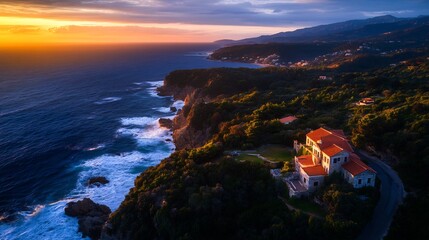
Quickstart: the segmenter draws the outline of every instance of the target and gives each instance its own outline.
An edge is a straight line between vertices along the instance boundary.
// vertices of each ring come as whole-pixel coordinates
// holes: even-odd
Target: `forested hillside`
[[[285,196],[284,185],[275,183],[262,165],[238,162],[222,153],[226,149],[250,149],[269,143],[292,145],[293,138],[303,141],[306,131],[322,126],[344,129],[350,136],[354,145],[391,157],[393,165],[405,182],[409,197],[393,222],[391,240],[408,234],[412,236],[427,236],[428,206],[429,154],[429,59],[419,58],[400,65],[367,72],[327,72],[334,78],[329,81],[319,81],[317,76],[328,73],[321,70],[290,69],[286,68],[185,70],[173,72],[166,78],[164,88],[177,89],[191,88],[194,95],[209,96],[210,101],[201,101],[186,105],[182,113],[189,125],[196,129],[210,129],[209,140],[200,144],[204,147],[178,151],[158,166],[150,168],[137,178],[134,187],[110,220],[110,228],[105,229],[104,236],[111,235],[125,239],[144,237],[166,239],[244,239],[327,239],[354,239],[369,217],[373,205],[355,204],[353,208],[344,207],[354,201],[359,201],[348,188],[333,185],[326,191],[337,196],[349,196],[338,198],[327,197],[325,204],[330,206],[324,219],[317,219],[288,211],[276,196]],[[299,120],[289,125],[280,124],[278,118],[290,114],[297,116]],[[358,106],[354,103],[365,97],[375,98],[375,104],[368,106]],[[367,214],[356,216],[356,211]]]

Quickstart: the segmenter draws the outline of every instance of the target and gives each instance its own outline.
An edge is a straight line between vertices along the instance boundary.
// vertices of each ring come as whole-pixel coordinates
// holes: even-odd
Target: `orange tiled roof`
[[[323,176],[327,175],[327,174],[324,169],[321,165],[318,165],[314,166],[302,168],[305,173],[309,176]]]
[[[340,147],[335,144],[332,145],[323,149],[322,152],[329,156],[330,157],[334,156],[339,153],[343,151],[344,149]]]
[[[323,128],[319,128],[319,129],[312,131],[311,132],[307,134],[307,137],[316,142],[320,140],[321,140],[322,137],[327,136],[333,134],[327,130]]]
[[[352,153],[350,156],[350,161],[342,165],[343,168],[354,176],[358,175],[366,171],[370,171],[376,173],[372,168],[368,166],[363,162],[360,159],[356,154]]]
[[[322,151],[328,148],[333,146],[331,145],[337,145],[337,147],[341,148],[349,152],[353,152],[353,150],[351,146],[345,136],[344,132],[341,130],[328,130],[323,128],[319,128],[319,129],[312,131],[311,132],[307,134],[307,137],[317,143],[319,147]]]
[[[327,148],[333,146],[331,145],[336,145],[344,150],[348,151],[349,152],[353,152],[353,150],[351,146],[346,138],[340,137],[336,135],[327,135],[329,136],[322,137],[320,141],[322,142],[317,142],[317,143],[319,147],[322,151]]]
[[[288,117],[281,118],[280,120],[281,124],[282,122],[283,124],[292,122],[298,119],[297,117],[293,116],[286,116]]]
[[[298,158],[298,162],[301,166],[302,167],[314,166],[313,159],[312,161],[312,156],[310,155],[305,155],[297,157]]]

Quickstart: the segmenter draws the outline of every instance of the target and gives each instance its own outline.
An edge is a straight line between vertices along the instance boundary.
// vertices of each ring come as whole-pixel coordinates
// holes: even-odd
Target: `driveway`
[[[380,199],[375,209],[371,220],[364,229],[361,234],[357,239],[360,240],[379,240],[384,238],[387,234],[394,215],[398,207],[402,202],[406,194],[402,181],[394,170],[389,166],[375,157],[371,156],[367,153],[363,151],[357,151],[357,154],[363,159],[368,160],[368,165],[374,169],[377,173],[377,176],[381,181]]]

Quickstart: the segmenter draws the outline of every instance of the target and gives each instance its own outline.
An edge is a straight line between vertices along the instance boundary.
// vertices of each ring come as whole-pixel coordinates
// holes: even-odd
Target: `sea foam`
[[[122,99],[121,97],[107,97],[95,102],[95,104],[100,105],[104,104],[118,101]]]
[[[162,86],[163,85],[163,81],[155,81],[151,82],[147,82],[147,84],[151,87],[147,88],[147,92],[148,92],[150,96],[160,98],[168,98],[168,96],[159,96],[158,93],[157,88]]]
[[[64,209],[67,203],[71,201],[76,201],[86,197],[90,198],[95,202],[109,206],[113,211],[117,209],[127,193],[134,184],[134,180],[140,173],[145,168],[159,164],[161,160],[169,156],[174,148],[173,143],[165,141],[171,134],[170,130],[160,127],[157,118],[147,117],[120,118],[122,127],[116,131],[120,137],[129,137],[133,138],[142,146],[150,146],[151,151],[148,153],[143,153],[139,151],[126,152],[118,154],[106,154],[93,158],[81,161],[83,162],[75,167],[79,172],[78,178],[75,189],[70,192],[64,199],[56,202],[44,205],[37,205],[28,211],[20,212],[19,220],[9,224],[0,225],[0,239],[10,240],[20,239],[24,240],[29,239],[82,239],[81,234],[77,232],[78,226],[77,219],[69,217],[64,214]],[[102,176],[108,179],[109,183],[98,187],[87,185],[89,179],[96,176]],[[94,147],[86,149],[88,151],[95,150],[106,146],[101,144]]]

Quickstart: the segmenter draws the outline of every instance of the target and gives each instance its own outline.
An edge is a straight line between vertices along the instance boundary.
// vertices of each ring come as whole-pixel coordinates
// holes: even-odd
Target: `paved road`
[[[359,150],[358,155],[363,159],[368,160],[368,164],[377,172],[377,176],[381,181],[381,192],[379,201],[374,211],[372,219],[366,226],[361,234],[357,239],[360,240],[379,240],[384,238],[388,232],[391,222],[399,204],[401,204],[406,194],[401,180],[395,171],[386,164],[376,158],[371,156],[365,152]]]

